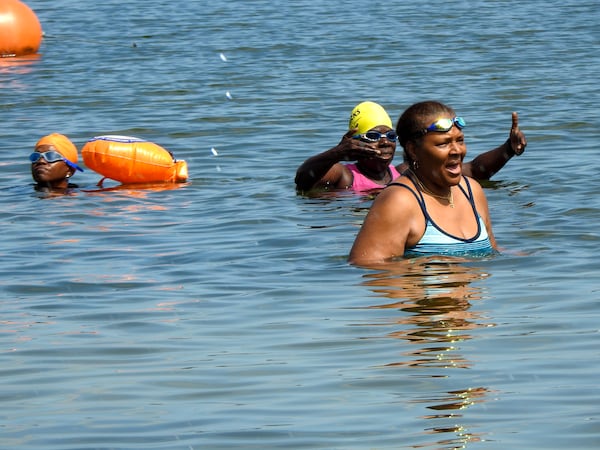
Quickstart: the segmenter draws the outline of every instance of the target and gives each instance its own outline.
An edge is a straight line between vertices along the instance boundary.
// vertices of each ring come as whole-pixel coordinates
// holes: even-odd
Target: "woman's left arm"
[[[527,141],[525,135],[519,128],[517,112],[512,112],[512,125],[509,134],[509,138],[500,146],[479,155],[471,161],[463,163],[463,174],[478,180],[488,180],[496,173],[501,170],[508,161],[515,155],[520,155],[524,152],[527,145]]]

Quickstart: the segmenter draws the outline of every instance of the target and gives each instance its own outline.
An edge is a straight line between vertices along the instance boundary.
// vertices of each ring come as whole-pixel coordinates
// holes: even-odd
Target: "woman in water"
[[[463,174],[463,160],[466,154],[466,146],[463,131],[466,122],[455,114],[454,109],[435,101],[427,101],[412,105],[399,118],[396,128],[409,168],[378,195],[368,213],[351,249],[349,261],[354,264],[380,263],[402,256],[440,255],[475,256],[492,254],[496,248],[486,198],[482,188],[476,181]]]
[[[78,152],[76,147],[66,136],[57,133],[53,133],[42,138],[36,143],[34,151],[29,157],[31,164],[31,169],[32,177],[36,183],[35,190],[57,192],[64,192],[69,188],[73,188],[78,186],[69,183],[69,180],[76,171],[84,171],[77,165],[78,157]]]

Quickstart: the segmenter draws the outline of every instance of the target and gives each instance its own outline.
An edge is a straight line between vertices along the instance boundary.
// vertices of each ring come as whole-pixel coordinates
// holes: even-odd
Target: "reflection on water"
[[[29,55],[15,57],[0,57],[0,73],[16,73],[18,74],[27,73],[31,71],[24,68],[40,61],[41,55],[39,54],[33,54]]]
[[[414,447],[419,448],[437,446],[441,445],[445,448],[452,449],[465,448],[467,443],[472,442],[479,442],[483,440],[484,433],[480,432],[476,433],[470,431],[468,427],[460,424],[460,419],[463,418],[463,414],[457,411],[462,411],[475,404],[485,402],[490,391],[483,387],[475,387],[454,391],[448,391],[447,395],[428,398],[414,401],[416,403],[425,403],[427,408],[436,411],[436,413],[423,415],[421,418],[427,420],[452,421],[452,425],[435,426],[424,429],[426,434],[454,433],[455,437],[450,439],[442,439],[433,443],[425,443]]]
[[[178,189],[190,185],[190,182],[180,183],[155,182],[149,183],[125,184],[113,184],[116,183],[109,179],[104,177],[98,183],[96,189],[82,189],[83,191],[91,194],[96,193],[108,193],[116,191],[122,194],[137,197],[145,197],[147,192],[157,192]]]
[[[483,299],[485,294],[477,282],[489,275],[472,260],[440,256],[405,260],[379,267],[377,271],[366,274],[363,283],[379,296],[387,299],[384,303],[369,305],[368,309],[392,310],[401,313],[387,322],[396,329],[387,333],[388,337],[400,339],[410,345],[401,353],[402,359],[387,363],[385,367],[419,369],[418,376],[441,382],[450,378],[450,370],[471,368],[473,363],[461,353],[460,343],[474,338],[472,331],[479,328],[492,326],[480,312],[471,309],[473,303]],[[446,390],[442,389],[429,392],[427,396],[411,401],[423,405],[435,413],[426,413],[419,417],[427,422],[424,428],[426,434],[453,433],[454,437],[414,447],[441,446],[445,448],[463,448],[469,442],[480,441],[482,434],[469,432],[466,426],[460,424],[465,410],[472,405],[486,401],[489,389],[482,386],[468,386],[460,389]],[[441,422],[432,426],[431,420]],[[437,369],[433,374],[429,369]]]
[[[33,65],[39,62],[41,54],[34,54],[20,57],[0,57],[0,89],[8,89],[19,90],[27,88],[27,85],[21,80],[20,76],[30,73],[33,69]]]

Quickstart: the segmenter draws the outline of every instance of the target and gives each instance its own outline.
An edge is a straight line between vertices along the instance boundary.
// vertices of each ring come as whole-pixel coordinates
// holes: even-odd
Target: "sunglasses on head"
[[[395,131],[391,130],[387,132],[383,133],[378,131],[373,130],[371,131],[367,131],[366,133],[353,136],[353,138],[358,138],[363,139],[370,142],[377,142],[384,137],[388,140],[392,142],[396,141],[398,137]]]
[[[451,118],[441,118],[437,120],[429,126],[427,128],[423,129],[416,133],[418,135],[424,135],[430,132],[446,132],[450,130],[454,126],[460,129],[465,128],[466,124],[465,120],[461,117],[457,117]]]
[[[83,172],[82,168],[63,157],[60,153],[53,151],[48,151],[46,152],[34,152],[30,154],[29,159],[32,163],[38,162],[40,158],[44,158],[48,163],[52,163],[60,161],[64,161],[68,166],[79,171]]]

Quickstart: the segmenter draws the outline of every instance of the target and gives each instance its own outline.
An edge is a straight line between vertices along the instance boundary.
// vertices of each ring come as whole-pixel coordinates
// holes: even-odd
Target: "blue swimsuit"
[[[454,236],[444,231],[432,220],[427,211],[424,199],[422,194],[417,187],[417,192],[408,186],[400,183],[391,183],[390,185],[402,186],[410,191],[414,195],[418,202],[424,215],[426,223],[425,232],[417,244],[413,247],[405,249],[404,257],[439,255],[462,256],[485,256],[493,254],[495,251],[492,246],[483,220],[477,212],[474,202],[471,188],[468,179],[464,177],[468,192],[468,194],[460,184],[459,187],[468,200],[472,207],[474,215],[477,220],[477,233],[471,238],[465,239]]]

